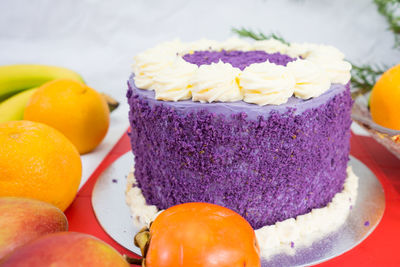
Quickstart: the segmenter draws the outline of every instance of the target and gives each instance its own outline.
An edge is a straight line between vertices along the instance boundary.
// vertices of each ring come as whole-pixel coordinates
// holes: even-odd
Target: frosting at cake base
[[[350,166],[347,169],[347,176],[342,191],[336,194],[328,205],[322,208],[314,209],[310,212],[302,215],[279,222],[269,226],[265,226],[255,231],[260,247],[261,255],[265,260],[274,255],[281,253],[294,254],[296,249],[310,245],[315,241],[319,240],[328,234],[338,229],[345,221],[352,208],[356,201],[358,185],[358,178],[353,172]],[[136,227],[140,229],[145,226],[147,226],[164,210],[158,210],[156,206],[147,204],[141,190],[137,185],[137,183],[132,170],[127,177],[126,202],[130,208],[133,218],[133,222]]]

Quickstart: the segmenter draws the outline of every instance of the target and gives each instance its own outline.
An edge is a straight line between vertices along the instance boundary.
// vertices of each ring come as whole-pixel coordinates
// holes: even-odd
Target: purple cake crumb
[[[267,61],[280,65],[286,66],[289,62],[297,60],[296,59],[279,53],[274,53],[270,54],[263,51],[227,51],[224,50],[220,51],[196,51],[191,54],[187,54],[183,56],[183,59],[188,62],[200,66],[206,64],[216,63],[220,61],[231,64],[234,67],[244,70],[248,66],[254,63],[261,63]]]
[[[116,179],[112,179],[113,184],[114,183],[118,183],[118,180]]]
[[[370,224],[370,222],[369,221],[365,221],[364,224],[364,226],[369,226]]]
[[[294,248],[294,242],[292,240],[290,244],[291,248]]]
[[[349,208],[351,211],[353,207],[351,204]]]

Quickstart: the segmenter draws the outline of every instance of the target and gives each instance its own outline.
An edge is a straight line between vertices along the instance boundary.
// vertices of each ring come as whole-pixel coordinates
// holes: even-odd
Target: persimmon
[[[142,249],[143,261],[143,266],[150,267],[174,267],[183,266],[197,267],[204,266],[211,267],[215,266],[222,267],[248,266],[246,267],[260,266],[260,251],[254,231],[250,225],[245,219],[235,212],[227,208],[212,204],[204,203],[186,203],[171,207],[160,214],[151,225],[149,229],[142,230],[135,238],[135,243]]]

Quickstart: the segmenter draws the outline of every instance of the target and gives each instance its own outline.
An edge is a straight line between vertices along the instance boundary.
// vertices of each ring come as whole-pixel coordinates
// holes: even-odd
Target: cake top
[[[291,96],[306,99],[317,97],[327,91],[333,83],[346,84],[350,79],[351,65],[344,60],[344,55],[337,49],[331,46],[293,43],[288,45],[273,39],[250,43],[233,37],[224,42],[205,40],[185,44],[177,40],[163,43],[136,56],[133,67],[136,86],[141,89],[155,90],[155,96],[156,100],[175,101],[190,99],[202,102],[226,102],[243,101],[260,105],[272,104],[277,105],[286,103]]]

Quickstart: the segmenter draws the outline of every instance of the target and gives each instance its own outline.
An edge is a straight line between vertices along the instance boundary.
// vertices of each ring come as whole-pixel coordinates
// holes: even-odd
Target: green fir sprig
[[[385,17],[389,25],[389,29],[394,33],[395,41],[395,46],[396,48],[400,48],[400,0],[374,0],[375,3],[378,9],[378,11],[381,15]]]
[[[370,91],[379,78],[389,67],[382,65],[366,65],[368,64],[360,65],[356,65],[352,63],[351,78],[351,83],[353,90],[352,95],[353,93],[353,98],[361,94],[364,94]]]
[[[255,40],[263,40],[274,39],[280,41],[285,44],[289,45],[289,41],[288,43],[280,34],[276,33],[271,33],[267,35],[259,31],[260,32],[255,32],[245,28],[243,27],[239,29],[237,28],[232,28],[232,31],[242,37],[246,37],[251,38]]]

